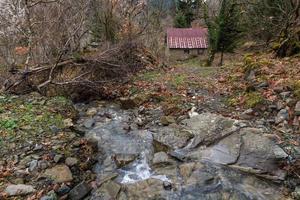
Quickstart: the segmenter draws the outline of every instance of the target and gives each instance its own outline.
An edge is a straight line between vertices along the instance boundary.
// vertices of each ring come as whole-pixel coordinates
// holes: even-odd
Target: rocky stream
[[[247,121],[232,119],[208,112],[197,113],[193,112],[190,116],[177,122],[172,118],[164,117],[161,108],[153,110],[147,110],[143,107],[126,110],[122,109],[119,105],[102,101],[96,101],[89,104],[75,104],[80,116],[76,124],[77,131],[85,132],[85,137],[96,142],[98,146],[97,162],[93,169],[97,176],[96,187],[92,190],[88,199],[100,200],[105,199],[154,199],[183,200],[192,199],[197,200],[238,199],[253,200],[251,199],[268,200],[285,199],[283,183],[286,175],[280,166],[292,158],[277,144],[276,137],[268,132],[267,128],[262,125],[254,125]],[[86,188],[82,186],[74,199],[82,199],[86,194]]]

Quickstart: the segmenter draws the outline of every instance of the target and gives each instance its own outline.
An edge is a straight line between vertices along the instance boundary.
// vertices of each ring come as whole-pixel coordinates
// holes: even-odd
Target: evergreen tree
[[[204,10],[205,15],[205,19],[208,29],[209,38],[210,44],[210,50],[208,62],[208,65],[211,65],[214,59],[215,53],[220,52],[221,54],[220,65],[224,64],[223,63],[223,56],[224,52],[232,52],[236,46],[241,36],[242,31],[242,27],[240,22],[241,16],[240,9],[236,0],[223,0],[221,3],[219,12],[217,16],[213,17],[209,17],[207,6]]]

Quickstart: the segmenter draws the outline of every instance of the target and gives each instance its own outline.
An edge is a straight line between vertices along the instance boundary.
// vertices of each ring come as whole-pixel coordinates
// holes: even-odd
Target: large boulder
[[[191,132],[194,136],[193,144],[190,145],[191,149],[192,148],[202,145],[209,145],[216,142],[217,141],[238,130],[238,126],[235,125],[236,120],[228,118],[223,117],[223,116],[210,113],[203,113],[201,114],[193,117],[189,119],[187,119],[182,122],[186,129],[187,130]]]

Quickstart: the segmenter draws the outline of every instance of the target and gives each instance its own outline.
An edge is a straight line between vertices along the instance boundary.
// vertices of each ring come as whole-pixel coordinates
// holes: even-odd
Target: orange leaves
[[[29,52],[29,48],[28,47],[24,47],[18,46],[20,47],[16,47],[15,50],[16,55],[22,56],[28,54]]]

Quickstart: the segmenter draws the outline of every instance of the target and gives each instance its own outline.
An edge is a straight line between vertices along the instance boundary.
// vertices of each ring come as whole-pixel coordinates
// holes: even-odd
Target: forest
[[[9,200],[133,200],[146,199],[183,200],[187,199],[204,200],[214,199],[219,200],[265,200],[300,199],[300,0],[0,0],[0,199]]]

